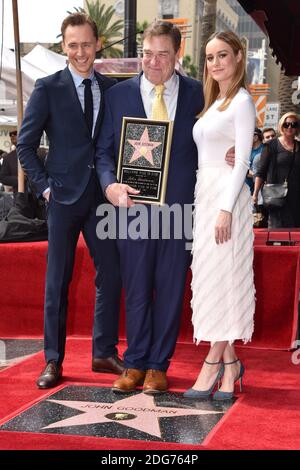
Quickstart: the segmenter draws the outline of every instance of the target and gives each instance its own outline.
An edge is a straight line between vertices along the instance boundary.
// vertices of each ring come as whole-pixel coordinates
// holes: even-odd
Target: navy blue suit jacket
[[[95,149],[95,144],[102,122],[104,111],[104,91],[116,82],[95,72],[101,93],[101,101],[93,138],[89,134],[84,115],[69,68],[65,69],[42,79],[37,80],[35,87],[27,105],[22,125],[18,135],[17,151],[20,162],[26,173],[36,186],[38,194],[42,194],[45,189],[50,186],[52,197],[57,201],[64,204],[71,204],[77,201],[84,191],[90,178],[91,169],[94,163]],[[45,167],[41,163],[36,154],[43,131],[47,134],[49,141],[49,150]]]
[[[166,203],[170,205],[174,203],[187,204],[193,203],[197,164],[197,149],[192,137],[192,129],[200,112],[204,106],[203,92],[201,83],[191,78],[179,75],[179,87],[177,107],[175,116],[168,177],[166,197]],[[106,110],[96,148],[96,166],[99,179],[103,190],[110,184],[116,181],[116,165],[119,153],[119,149],[123,116],[147,118],[146,116],[140,91],[140,76],[122,82],[111,88],[105,94],[105,100]]]

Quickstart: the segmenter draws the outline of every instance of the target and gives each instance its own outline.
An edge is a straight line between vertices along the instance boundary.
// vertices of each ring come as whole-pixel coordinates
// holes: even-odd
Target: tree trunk
[[[298,76],[288,76],[284,74],[284,71],[281,71],[280,75],[279,86],[279,94],[280,112],[280,116],[290,111],[295,112],[299,112],[299,105],[295,104],[300,100],[294,100],[293,95],[297,94],[297,90]]]
[[[211,34],[213,34],[216,30],[217,0],[205,0],[203,12],[201,32],[200,41],[201,46],[200,50],[199,71],[199,78],[202,82],[203,76],[205,61],[205,46],[207,41]]]

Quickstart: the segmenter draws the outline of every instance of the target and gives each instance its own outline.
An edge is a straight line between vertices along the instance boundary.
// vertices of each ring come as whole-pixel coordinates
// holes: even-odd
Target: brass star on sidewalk
[[[81,411],[80,414],[51,424],[41,429],[48,429],[72,426],[85,425],[100,423],[118,422],[120,424],[149,434],[161,438],[161,433],[158,418],[165,417],[176,417],[193,415],[222,414],[222,411],[215,411],[157,406],[154,401],[154,397],[141,393],[136,395],[125,398],[112,403],[61,400],[49,399],[48,401]]]
[[[149,137],[148,128],[146,127],[140,139],[141,140],[138,140],[128,139],[128,142],[133,146],[135,150],[129,162],[130,163],[142,157],[144,157],[150,164],[154,166],[152,151],[162,143],[160,142],[154,142],[149,140]]]

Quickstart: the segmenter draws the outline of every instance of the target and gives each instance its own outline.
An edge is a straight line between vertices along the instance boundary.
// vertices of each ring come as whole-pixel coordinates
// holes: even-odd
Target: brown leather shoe
[[[62,366],[58,366],[56,362],[54,361],[49,361],[39,377],[36,382],[38,388],[43,389],[45,389],[53,387],[57,384],[62,374]]]
[[[130,368],[129,369],[125,369],[121,376],[113,383],[112,388],[114,392],[122,393],[131,392],[135,390],[138,385],[142,385],[145,377],[146,372],[142,370]]]
[[[168,384],[167,380],[166,373],[165,371],[150,369],[148,369],[146,375],[143,387],[143,392],[147,394],[155,394],[162,393],[166,392],[168,388]]]
[[[93,358],[92,361],[92,369],[94,372],[111,373],[120,375],[124,370],[124,368],[123,361],[119,358],[117,354],[114,354],[116,355],[106,358]]]

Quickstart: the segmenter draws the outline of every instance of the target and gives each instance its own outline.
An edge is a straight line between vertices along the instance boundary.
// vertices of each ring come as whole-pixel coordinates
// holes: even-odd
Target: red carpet
[[[296,338],[298,313],[298,300],[300,280],[299,271],[299,247],[276,247],[256,246],[254,265],[257,302],[255,318],[255,331],[253,341],[249,346],[272,349],[289,349]],[[47,242],[0,244],[0,292],[1,298],[0,337],[24,337],[43,336],[43,303]],[[92,320],[94,300],[94,289],[93,284],[94,270],[84,243],[81,239],[77,251],[75,268],[70,295],[70,304],[68,326],[68,335],[90,335],[92,330]],[[179,341],[191,342],[192,336],[190,300],[190,272],[187,282]],[[121,337],[124,337],[124,322],[121,321]]]
[[[241,347],[237,350],[246,367],[245,392],[208,436],[201,446],[193,446],[171,443],[140,441],[38,433],[0,431],[0,449],[145,449],[300,449],[299,425],[300,419],[300,384],[299,365],[293,365],[291,352],[287,351],[295,341],[297,328],[299,284],[299,247],[267,247],[263,245],[255,247],[255,281],[257,293],[257,305],[255,317],[255,332],[253,340],[249,347]],[[43,330],[43,299],[47,244],[43,242],[0,245],[0,292],[1,298],[0,337],[41,337]],[[93,279],[94,271],[84,244],[81,240],[78,247],[74,276],[71,287],[67,351],[64,366],[64,380],[61,386],[74,385],[110,386],[115,377],[110,375],[92,373],[90,368],[91,358],[91,340],[87,337],[91,334],[94,297]],[[44,365],[43,353],[39,353],[24,361],[0,372],[1,393],[0,408],[0,425],[52,392],[37,390],[34,381]],[[189,276],[187,283],[179,342],[169,371],[170,387],[173,391],[181,391],[190,387],[198,373],[199,365],[205,356],[206,346],[197,347],[191,344],[192,333],[191,322]],[[120,336],[124,338],[124,314],[122,314]]]
[[[12,432],[0,431],[0,449],[94,449],[98,450],[129,449],[183,449],[300,449],[299,425],[300,419],[300,384],[299,365],[293,365],[291,361],[291,353],[280,351],[267,351],[242,348],[238,352],[246,367],[244,386],[244,392],[230,410],[208,436],[202,446],[197,446],[158,442],[121,440],[81,436]],[[1,390],[0,415],[0,424],[6,421],[42,398],[53,393],[53,391],[40,391],[35,386],[35,378],[43,366],[43,354],[39,353],[25,361],[0,372]],[[57,389],[70,384],[110,386],[115,377],[107,374],[96,374],[90,371],[91,349],[91,341],[87,339],[69,339],[64,366],[64,381]],[[205,354],[207,348],[178,344],[172,365],[169,370],[170,388],[174,391],[181,391],[191,386],[197,374],[199,365]]]

